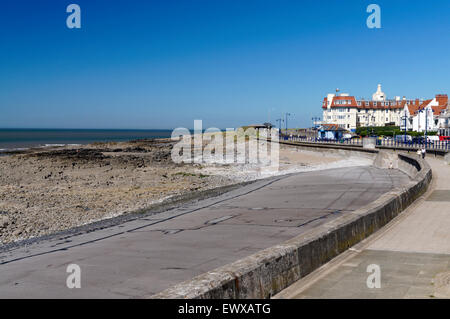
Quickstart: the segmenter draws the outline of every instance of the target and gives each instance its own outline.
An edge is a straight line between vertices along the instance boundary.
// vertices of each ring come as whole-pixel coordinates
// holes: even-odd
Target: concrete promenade
[[[114,298],[148,297],[173,285],[278,244],[373,202],[383,194],[408,182],[409,178],[399,170],[380,169],[370,166],[362,166],[301,173],[262,180],[216,197],[189,204],[158,214],[147,216],[111,227],[75,236],[59,236],[54,239],[0,253],[0,298],[74,298]],[[78,264],[81,268],[81,289],[69,289],[66,285],[68,264]]]
[[[398,216],[382,229],[368,238],[279,293],[273,298],[450,298],[450,165],[445,164],[443,160],[428,156],[427,160],[433,171],[433,183],[427,192],[404,212]],[[380,288],[368,288],[367,283],[368,276],[372,274],[367,271],[367,267],[374,264],[380,266],[381,284]]]

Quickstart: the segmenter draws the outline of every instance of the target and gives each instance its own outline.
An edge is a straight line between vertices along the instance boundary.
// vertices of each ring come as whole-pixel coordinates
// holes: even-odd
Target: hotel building
[[[323,114],[323,124],[335,124],[342,128],[351,131],[355,131],[357,127],[378,126],[394,125],[399,126],[404,130],[405,122],[408,130],[413,130],[420,131],[425,130],[426,123],[428,130],[437,130],[439,127],[439,118],[441,114],[446,108],[448,104],[448,97],[444,94],[438,94],[432,99],[427,100],[419,99],[409,99],[397,97],[388,100],[379,83],[377,90],[372,96],[372,100],[358,99],[345,93],[328,94],[323,100],[322,104]]]

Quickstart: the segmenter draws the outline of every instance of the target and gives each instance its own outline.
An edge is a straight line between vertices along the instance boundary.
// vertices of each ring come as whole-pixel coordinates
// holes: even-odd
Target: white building
[[[438,128],[439,135],[444,136],[450,136],[450,105],[448,104],[447,103],[447,108],[443,111],[439,117],[439,130]]]
[[[445,116],[443,116],[446,112],[448,103],[448,99],[447,95],[443,94],[438,94],[432,99],[424,101],[417,110],[414,110],[412,117],[412,130],[417,132],[432,131],[438,131],[442,127],[446,125]]]
[[[390,125],[399,126],[404,130],[406,122],[407,130],[415,130],[415,128],[425,130],[425,124],[429,125],[430,130],[436,130],[438,125],[437,116],[439,116],[444,104],[446,105],[448,101],[447,95],[438,95],[433,99],[428,100],[414,99],[415,100],[397,97],[394,99],[386,99],[386,95],[381,89],[381,85],[379,84],[376,91],[372,96],[372,100],[358,99],[345,93],[339,94],[329,94],[324,99],[322,103],[323,115],[323,124],[336,124],[341,127],[351,131],[355,131],[357,127],[378,126],[383,126]],[[429,116],[427,121],[425,116],[426,112],[424,109],[428,106]],[[415,116],[418,119],[414,120]]]

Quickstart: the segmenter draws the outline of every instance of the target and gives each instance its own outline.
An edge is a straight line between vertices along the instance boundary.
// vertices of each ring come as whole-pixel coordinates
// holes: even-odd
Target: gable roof
[[[435,98],[439,105],[435,106],[430,106],[433,111],[434,116],[439,116],[448,106],[448,96],[445,94],[436,94]],[[409,114],[416,114],[421,110],[422,110],[428,106],[432,100],[432,99],[424,101],[421,105],[420,105],[418,109],[416,109],[414,113],[411,113],[411,110]]]
[[[347,130],[341,127],[337,124],[322,124],[319,128],[319,130],[324,129],[322,130],[329,131],[345,131]]]

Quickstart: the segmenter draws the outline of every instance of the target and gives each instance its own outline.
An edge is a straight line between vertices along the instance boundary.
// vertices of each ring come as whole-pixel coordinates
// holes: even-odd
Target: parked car
[[[348,133],[347,133],[343,135],[343,139],[345,140],[350,139],[352,138],[352,134]]]
[[[433,136],[427,136],[427,140],[430,142],[439,142],[440,138],[439,140],[439,136],[435,135]]]

